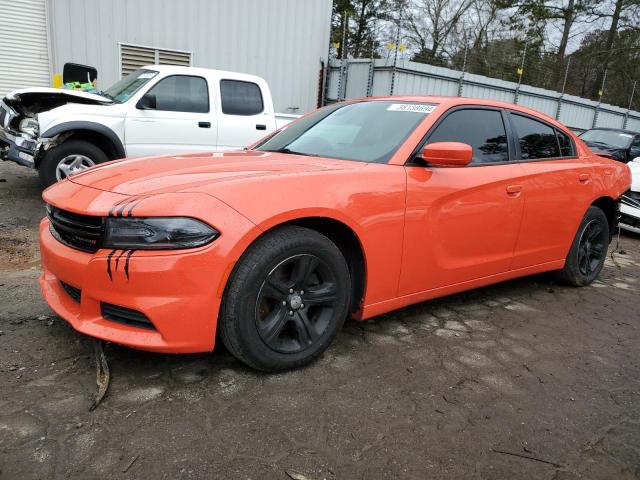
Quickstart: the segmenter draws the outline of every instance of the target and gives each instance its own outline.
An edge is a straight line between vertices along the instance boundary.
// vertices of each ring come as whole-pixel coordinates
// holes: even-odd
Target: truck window
[[[164,78],[149,90],[148,94],[153,94],[156,98],[156,110],[182,112],[201,113],[205,113],[209,112],[209,103],[208,88],[206,80],[202,77],[181,75],[175,75]]]
[[[257,84],[250,82],[231,80],[220,80],[221,103],[222,113],[232,115],[245,115],[243,116],[255,115],[263,112],[264,108],[263,100],[260,88]]]

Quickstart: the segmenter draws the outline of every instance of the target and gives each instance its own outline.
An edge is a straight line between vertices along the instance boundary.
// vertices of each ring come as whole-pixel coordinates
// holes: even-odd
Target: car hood
[[[216,153],[200,153],[120,160],[97,166],[79,174],[69,177],[70,182],[106,191],[129,195],[147,195],[174,192],[194,192],[215,193],[216,185],[223,183],[241,182],[251,179],[288,175],[302,175],[331,170],[354,169],[365,167],[367,163],[270,152],[248,151],[232,151]]]
[[[608,145],[606,145],[601,143],[585,142],[592,151],[598,155],[616,160],[624,160],[625,153],[625,149]]]
[[[13,91],[5,96],[3,102],[10,107],[16,112],[25,116],[33,116],[39,113],[54,109],[68,103],[91,104],[113,104],[112,100],[99,95],[85,92],[52,88],[28,88]]]

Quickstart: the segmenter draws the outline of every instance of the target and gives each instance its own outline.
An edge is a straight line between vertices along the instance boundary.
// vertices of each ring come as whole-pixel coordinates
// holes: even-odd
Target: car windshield
[[[432,104],[394,101],[364,101],[352,103],[335,104],[319,110],[295,122],[257,146],[256,150],[271,151],[367,162],[386,163],[418,125],[437,106]]]
[[[580,138],[587,143],[602,144],[613,147],[620,148],[628,148],[633,138],[633,135],[628,133],[612,130],[599,130],[595,129],[593,130],[589,130],[583,133]]]
[[[101,93],[117,103],[124,103],[141,88],[159,73],[156,71],[144,69],[138,69],[120,80]]]

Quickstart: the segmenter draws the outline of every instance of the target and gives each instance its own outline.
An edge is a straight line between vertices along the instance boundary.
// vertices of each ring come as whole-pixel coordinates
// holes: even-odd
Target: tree
[[[597,76],[592,88],[592,95],[597,97],[602,86],[605,72],[608,69],[611,58],[613,46],[620,27],[624,28],[625,26],[632,29],[638,29],[640,21],[640,1],[636,0],[615,0],[612,6],[610,2],[598,2],[593,11],[597,15],[602,18],[611,17],[610,24],[605,37],[601,59],[601,67],[598,72]]]
[[[408,30],[408,38],[417,45],[417,51],[412,59],[419,62],[445,64],[442,52],[451,38],[462,18],[472,5],[475,0],[413,0],[406,19]]]
[[[353,58],[367,57],[378,47],[377,28],[380,21],[389,15],[390,0],[334,0],[332,26],[332,43],[339,44],[337,51],[338,58],[342,57],[343,47],[347,54]],[[346,27],[346,38],[345,45],[342,45],[343,32]]]

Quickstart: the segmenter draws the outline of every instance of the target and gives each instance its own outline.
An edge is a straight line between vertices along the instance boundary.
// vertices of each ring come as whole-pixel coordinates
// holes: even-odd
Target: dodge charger
[[[63,180],[43,192],[47,213],[40,226],[42,263],[41,290],[48,304],[82,334],[149,351],[180,353],[211,351],[218,338],[237,359],[254,368],[267,371],[291,369],[312,361],[329,346],[347,317],[363,320],[410,304],[535,273],[552,271],[565,284],[585,287],[600,274],[617,221],[619,198],[631,185],[628,166],[593,154],[570,130],[550,117],[520,106],[486,100],[410,96],[343,101],[312,112],[243,151],[147,157],[105,163]]]

